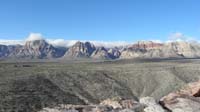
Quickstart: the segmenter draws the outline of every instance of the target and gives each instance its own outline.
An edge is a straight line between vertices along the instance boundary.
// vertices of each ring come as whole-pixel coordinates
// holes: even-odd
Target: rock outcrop
[[[38,112],[54,112],[52,111],[59,112],[142,112],[144,108],[144,105],[143,105],[136,101],[130,100],[117,100],[119,101],[115,100],[108,99],[104,101],[99,104],[91,105],[63,105],[63,104],[53,108],[45,108]],[[129,105],[128,107],[126,106]]]
[[[153,58],[160,57],[160,53],[159,53],[160,51],[158,50],[162,49],[163,45],[164,44],[157,43],[150,41],[139,41],[138,43],[134,44],[133,45],[128,47],[121,51],[121,56],[119,57],[124,59],[131,58]]]
[[[163,106],[164,107],[173,112],[200,112],[200,81],[197,82],[189,83],[187,86],[180,90],[179,91],[173,92],[169,94],[168,95],[163,97],[160,101],[160,102]]]
[[[151,97],[140,98],[140,102],[138,102],[132,99],[123,100],[121,99],[116,100],[112,99],[108,99],[103,101],[99,104],[93,105],[60,105],[56,107],[52,108],[45,108],[38,112],[53,112],[51,111],[60,112],[167,112],[157,103],[156,103],[155,99]]]
[[[144,112],[165,112],[165,110],[161,107],[162,106],[158,104],[153,97],[145,97],[140,99],[140,103],[145,105],[147,107],[144,108]]]

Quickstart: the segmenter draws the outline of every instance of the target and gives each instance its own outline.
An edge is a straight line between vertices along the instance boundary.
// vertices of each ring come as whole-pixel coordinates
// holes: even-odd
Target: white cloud
[[[174,32],[176,33],[171,33],[169,36],[169,40],[166,42],[180,41],[188,41],[186,42],[194,41],[198,41],[193,37],[189,36],[182,34],[184,33],[178,32]]]
[[[160,40],[151,40],[152,42],[159,43],[164,43]]]
[[[94,45],[100,47],[98,46],[111,47],[117,47],[126,46],[130,44],[130,43],[123,41],[108,41],[110,42],[106,41],[100,41],[86,40],[82,40],[82,42],[84,42],[88,41],[94,44]],[[72,40],[56,39],[45,39],[47,42],[55,46],[60,46],[69,47],[73,45],[78,41],[81,41],[79,40]],[[27,41],[31,41],[44,39],[42,35],[43,34],[37,33],[31,33],[26,40]]]
[[[0,39],[0,44],[5,45],[15,45],[19,44],[20,45],[24,45],[25,41],[23,40],[10,40]]]
[[[171,40],[184,39],[185,37],[185,35],[184,34],[179,32],[175,32],[175,33],[170,34],[169,39]]]
[[[42,34],[38,33],[29,33],[31,34],[27,37],[26,41],[30,41],[39,40],[43,40]]]
[[[118,47],[130,45],[131,43],[123,41],[98,41],[87,40],[87,41],[92,43],[93,44],[98,47],[102,46],[107,47]],[[55,46],[58,46],[69,47],[75,44],[78,40],[70,40],[58,39],[52,40],[54,39],[46,39],[47,42]],[[15,45],[17,44],[24,45],[26,41],[28,41],[33,40],[32,38],[25,41],[23,40],[0,40],[0,44],[5,45]],[[34,40],[37,40],[41,38],[39,38],[35,39],[34,37]],[[86,42],[86,40],[82,40],[84,41],[80,41],[82,42]]]
[[[98,47],[102,46],[107,47],[117,47],[126,46],[130,44],[132,44],[124,41],[99,41],[87,40],[83,40],[80,42],[84,42],[88,41],[92,43],[93,44]],[[51,44],[55,46],[64,46],[69,47],[73,45],[78,41],[81,41],[79,40],[71,40],[57,39],[53,40],[51,39],[47,39],[47,41]]]
[[[131,43],[124,41],[89,41],[92,43],[96,46],[101,47],[99,46],[110,47],[120,47],[130,45]]]
[[[75,44],[78,40],[70,40],[58,39],[52,40],[54,39],[47,39],[47,42],[55,46],[60,46],[69,47]]]

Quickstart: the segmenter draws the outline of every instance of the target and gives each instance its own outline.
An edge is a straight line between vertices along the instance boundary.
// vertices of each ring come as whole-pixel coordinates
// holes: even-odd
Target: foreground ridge
[[[169,112],[199,112],[200,110],[200,80],[196,82],[190,83],[183,88],[175,92],[173,92],[162,98],[161,98],[159,102],[155,102],[157,101],[152,97],[144,97],[137,101],[133,99],[123,99],[119,98],[109,99],[102,101],[100,104],[96,105],[66,105],[62,104],[56,107],[52,108],[45,108],[38,112]]]

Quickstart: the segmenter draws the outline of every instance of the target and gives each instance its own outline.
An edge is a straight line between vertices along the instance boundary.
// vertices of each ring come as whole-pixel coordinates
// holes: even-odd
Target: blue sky
[[[200,34],[200,5],[200,0],[0,0],[0,39],[21,40],[25,38],[32,32],[37,33],[41,33],[45,37],[49,39],[53,39],[60,38],[68,40],[85,40],[108,41],[126,41],[130,42],[140,40],[159,40],[164,41],[168,40],[169,36],[170,35],[177,32],[199,40]]]

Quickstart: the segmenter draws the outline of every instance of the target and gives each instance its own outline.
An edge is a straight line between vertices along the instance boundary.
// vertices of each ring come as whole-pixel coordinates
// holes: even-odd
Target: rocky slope
[[[108,51],[109,54],[112,59],[116,59],[120,57],[121,53],[119,48],[115,47],[116,48],[110,48]]]
[[[12,54],[12,56],[15,52],[19,52],[19,50],[23,47],[20,45],[10,45],[8,46],[4,45],[0,45],[0,58],[5,58]]]
[[[100,47],[98,48],[92,53],[91,57],[97,59],[111,59],[111,55],[108,53],[107,49],[104,48],[104,47]]]
[[[9,54],[8,47],[4,45],[0,45],[0,58],[7,57]]]

